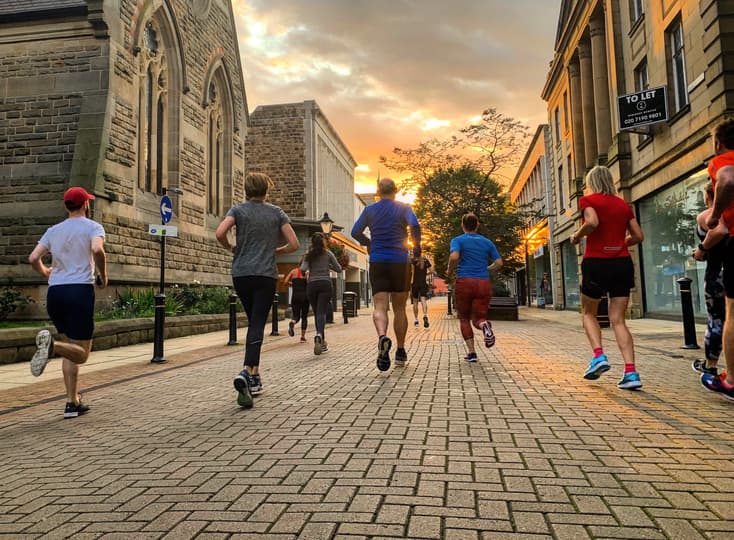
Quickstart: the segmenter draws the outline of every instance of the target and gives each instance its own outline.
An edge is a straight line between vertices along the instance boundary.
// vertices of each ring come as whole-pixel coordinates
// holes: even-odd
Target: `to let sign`
[[[667,100],[666,87],[663,86],[644,90],[630,94],[618,96],[618,102],[619,124],[621,130],[629,129],[668,120]]]

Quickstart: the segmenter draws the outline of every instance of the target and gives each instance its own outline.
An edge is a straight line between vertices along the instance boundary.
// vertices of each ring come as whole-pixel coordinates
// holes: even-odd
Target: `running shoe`
[[[725,371],[717,375],[705,373],[701,375],[701,382],[706,389],[712,392],[718,393],[728,400],[734,401],[734,386],[730,385],[726,382],[726,373]]]
[[[495,344],[495,336],[493,332],[491,324],[489,321],[485,321],[481,326],[483,334],[486,348],[492,348]]]
[[[242,370],[238,376],[234,380],[234,386],[238,393],[237,403],[244,408],[251,408],[253,405],[253,400],[250,388],[252,384],[252,378],[246,370]]]
[[[319,334],[314,337],[314,353],[315,355],[319,355],[322,353],[323,349],[323,343],[322,338]]]
[[[427,316],[424,316],[423,319],[423,324],[424,328],[428,328],[429,326],[429,321]]]
[[[395,359],[395,363],[396,367],[403,367],[407,361],[407,353],[404,348],[396,348]]]
[[[294,337],[295,334],[294,329],[294,322],[292,321],[290,321],[288,325],[288,334],[290,337]]]
[[[642,387],[642,383],[638,372],[634,371],[635,372],[630,372],[624,373],[623,377],[616,386],[621,389],[634,390]]]
[[[64,415],[64,419],[75,418],[84,414],[90,410],[89,406],[80,401],[79,403],[67,402],[65,406]]]
[[[718,370],[716,367],[710,368],[706,367],[706,360],[702,359],[695,359],[692,364],[692,369],[696,372],[701,373],[705,373],[716,376],[718,374]]]
[[[464,356],[464,360],[465,360],[470,363],[476,363],[478,359],[477,360],[477,356],[476,352],[472,352],[474,353],[468,353],[468,354]]]
[[[36,338],[36,343],[37,349],[32,358],[30,364],[30,368],[32,375],[37,377],[42,374],[53,352],[54,346],[54,341],[50,331],[45,329],[38,331]]]
[[[415,319],[414,322],[414,326],[418,327],[419,326],[419,322],[418,319]]]
[[[260,375],[250,375],[250,391],[253,396],[258,394],[263,391],[263,387]]]
[[[323,341],[322,342],[322,353],[325,352],[329,351],[327,342]]]
[[[389,337],[385,336],[381,336],[378,341],[378,349],[377,364],[378,370],[383,371],[387,371],[390,367],[391,363],[389,353],[392,343]]]
[[[595,380],[599,378],[602,374],[610,369],[610,365],[605,354],[600,355],[600,356],[593,358],[590,362],[589,366],[585,372],[584,378],[588,380]]]

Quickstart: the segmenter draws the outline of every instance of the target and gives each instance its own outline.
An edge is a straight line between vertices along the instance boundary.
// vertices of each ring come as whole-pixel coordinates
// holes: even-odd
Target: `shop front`
[[[691,256],[691,252],[698,243],[696,235],[696,217],[705,207],[703,193],[708,177],[705,170],[701,170],[669,187],[665,188],[638,202],[639,221],[645,237],[641,247],[642,261],[643,297],[645,316],[681,318],[680,292],[677,280],[685,276],[692,280],[691,289],[695,317],[703,318],[706,314],[703,286],[705,263],[695,261]]]
[[[563,289],[564,309],[574,310],[578,310],[580,306],[580,290],[579,267],[579,258],[576,245],[571,244],[570,240],[565,240],[560,244],[561,252],[561,258],[563,281]]]

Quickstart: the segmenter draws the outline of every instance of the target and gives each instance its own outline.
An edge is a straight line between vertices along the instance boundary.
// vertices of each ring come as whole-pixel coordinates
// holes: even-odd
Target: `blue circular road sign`
[[[163,195],[160,202],[160,212],[163,224],[169,223],[171,219],[173,214],[172,207],[172,201],[167,195]]]

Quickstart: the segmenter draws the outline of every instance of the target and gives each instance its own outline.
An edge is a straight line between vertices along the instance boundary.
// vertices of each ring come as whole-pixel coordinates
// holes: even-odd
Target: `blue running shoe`
[[[722,372],[721,374],[716,375],[705,373],[701,375],[701,383],[709,391],[721,394],[725,398],[734,402],[734,388],[725,382],[726,376],[726,372]]]
[[[252,379],[250,375],[246,370],[242,370],[238,376],[236,376],[233,382],[234,386],[238,393],[238,397],[237,399],[238,405],[244,408],[251,408],[253,405],[253,401],[252,394],[250,389],[252,385]]]
[[[629,372],[624,374],[622,379],[619,382],[617,386],[621,389],[634,390],[642,387],[641,379],[637,371]]]
[[[606,355],[600,355],[600,356],[593,358],[590,362],[588,369],[585,371],[584,378],[588,380],[595,380],[599,378],[602,374],[610,369],[610,365],[608,362]]]

